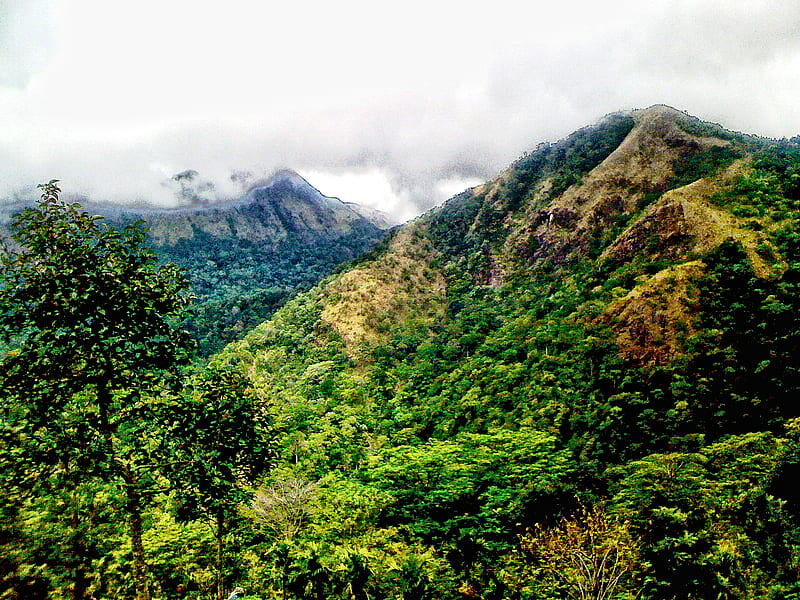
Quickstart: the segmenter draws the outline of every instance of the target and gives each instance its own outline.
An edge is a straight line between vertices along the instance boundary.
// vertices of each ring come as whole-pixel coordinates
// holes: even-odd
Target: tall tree
[[[635,586],[631,579],[637,567],[638,555],[638,545],[630,533],[628,523],[615,522],[607,516],[603,508],[599,505],[591,508],[583,508],[578,514],[568,518],[563,518],[555,528],[540,524],[521,537],[522,548],[538,565],[538,572],[553,580],[572,600],[607,600],[614,597],[618,590],[628,589],[635,598],[637,594],[629,590]]]
[[[189,360],[193,345],[187,334],[175,328],[190,301],[185,277],[175,265],[158,266],[154,253],[144,246],[145,232],[140,224],[117,230],[103,223],[101,217],[88,215],[78,204],[69,204],[59,199],[60,190],[55,180],[43,185],[40,203],[16,216],[12,224],[14,242],[0,253],[0,326],[6,339],[14,349],[0,359],[0,391],[8,402],[3,415],[3,426],[18,430],[21,445],[34,465],[61,465],[88,478],[99,476],[120,486],[131,536],[133,576],[138,600],[150,599],[142,541],[144,492],[155,479],[152,451],[158,437],[151,431],[157,421],[158,403],[179,364]]]
[[[272,451],[272,431],[264,413],[254,401],[254,394],[243,373],[233,367],[213,362],[189,377],[182,402],[176,408],[170,444],[170,465],[167,476],[180,483],[175,493],[180,507],[179,518],[192,519],[202,515],[212,523],[216,539],[216,583],[218,600],[224,597],[226,553],[225,540],[242,503],[252,499],[252,493],[248,491],[254,484],[256,478],[268,469]]]

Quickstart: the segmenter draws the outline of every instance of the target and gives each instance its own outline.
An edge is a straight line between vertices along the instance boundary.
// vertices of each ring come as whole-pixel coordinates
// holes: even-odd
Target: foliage
[[[787,441],[761,432],[726,439],[704,449],[703,453],[676,453],[651,455],[615,469],[618,480],[614,502],[616,509],[631,522],[632,531],[642,539],[645,597],[670,598],[687,593],[699,597],[785,597],[796,592],[796,582],[792,577],[794,559],[791,540],[778,532],[786,525],[782,502],[767,492],[786,455]]]
[[[606,116],[598,125],[583,128],[555,144],[540,144],[535,151],[522,157],[513,164],[511,170],[513,178],[509,184],[506,196],[510,202],[509,209],[516,209],[522,196],[534,189],[538,178],[544,175],[551,175],[552,181],[548,194],[551,199],[556,197],[599,164],[615,150],[635,125],[633,117],[623,113],[614,113]]]
[[[473,192],[468,191],[453,198],[433,214],[431,228],[437,248],[447,257],[455,259],[486,252],[486,248],[501,240],[506,216],[533,201],[539,208],[581,180],[582,176],[599,164],[617,148],[634,126],[634,119],[629,115],[617,113],[606,116],[598,125],[584,128],[553,144],[544,143],[514,162],[500,183],[502,192],[490,201],[486,191]],[[547,193],[537,195],[540,184],[548,180]]]
[[[590,509],[584,508],[576,515],[569,518],[564,517],[554,528],[540,524],[524,535],[521,542],[523,550],[532,556],[540,572],[544,573],[563,589],[568,596],[576,600],[602,600],[619,596],[619,590],[628,589],[632,597],[637,597],[632,576],[638,566],[638,554],[639,546],[630,533],[628,524],[615,522],[607,516],[600,505]]]
[[[290,298],[298,293],[296,288],[267,287],[256,291],[245,290],[230,292],[228,296],[221,298],[212,293],[200,300],[185,323],[187,330],[197,339],[199,353],[204,356],[208,356],[220,350],[226,345],[269,318]]]
[[[279,539],[289,542],[301,531],[309,515],[309,509],[317,484],[301,478],[278,478],[270,486],[257,491],[253,500],[253,511],[257,518],[273,530]]]
[[[154,446],[148,420],[158,412],[158,399],[176,366],[190,357],[190,339],[172,324],[187,307],[186,281],[175,266],[157,266],[154,254],[143,246],[144,232],[134,225],[120,232],[101,223],[99,219],[59,200],[56,181],[42,186],[42,199],[37,207],[25,210],[13,221],[14,237],[21,250],[6,250],[2,257],[2,288],[0,292],[0,322],[7,340],[13,339],[16,348],[3,357],[0,389],[7,400],[13,400],[3,419],[3,427],[18,432],[17,446],[33,469],[24,475],[75,494],[93,475],[116,483],[124,492],[124,507],[129,519],[135,583],[139,599],[149,597],[141,545],[143,490],[155,484],[152,454]],[[71,551],[76,562],[73,595],[80,598],[87,566],[84,546],[77,529],[80,519],[77,505],[71,523],[75,542]]]
[[[311,238],[294,232],[290,222],[286,238],[273,241],[256,241],[249,239],[246,232],[239,232],[239,236],[212,235],[195,227],[192,236],[170,243],[157,244],[148,238],[162,262],[175,264],[184,268],[196,299],[196,306],[184,325],[198,341],[201,356],[209,356],[268,318],[290,298],[314,285],[342,264],[351,261],[374,246],[384,235],[378,229],[365,222],[345,232],[324,231]],[[122,217],[116,220],[122,225],[130,220]]]
[[[681,217],[649,231],[631,258],[609,258],[652,211],[643,205],[663,201],[653,189],[620,188],[629,198],[579,230],[555,226],[573,252],[566,261],[552,238],[530,253],[515,249],[548,227],[539,214],[559,205],[559,195],[615,150],[635,124],[623,114],[524,157],[495,181],[459,196],[410,226],[426,246],[410,268],[435,269],[446,278],[446,303],[428,320],[387,315],[372,345],[353,347],[329,309],[337,276],[285,302],[280,310],[193,374],[181,374],[180,392],[145,376],[114,392],[114,402],[135,398],[117,448],[148,451],[149,464],[160,462],[147,481],[165,488],[142,505],[142,517],[151,588],[158,597],[206,597],[241,584],[254,598],[552,599],[556,598],[773,599],[797,597],[800,556],[798,377],[800,233],[797,222],[799,157],[795,141],[768,142],[676,118],[686,134],[660,141],[676,144],[696,136],[719,139],[673,149],[658,158],[672,184],[712,179],[683,192],[710,190],[706,196],[689,198]],[[76,579],[75,556],[81,557],[89,584],[123,596],[132,596],[131,545],[119,520],[125,494],[103,462],[91,462],[104,445],[82,418],[98,389],[93,385],[70,389],[69,410],[58,411],[40,399],[51,420],[46,436],[26,433],[28,397],[6,394],[0,462],[3,532],[0,568],[18,590],[64,595]],[[652,362],[621,351],[620,310],[636,313],[623,332],[644,346],[660,344],[666,330],[675,331],[673,351]],[[725,225],[694,237],[686,223],[697,209]],[[381,247],[361,260],[389,270],[390,251]],[[88,440],[73,453],[56,452],[69,439]],[[657,253],[675,235],[685,236],[672,253]],[[44,457],[64,455],[59,468],[44,469]],[[268,305],[280,292],[267,287],[261,299]],[[10,342],[21,344],[29,330],[22,328]]]
[[[217,598],[223,599],[226,568],[225,544],[228,532],[238,513],[238,506],[250,498],[249,487],[268,469],[270,456],[270,428],[253,399],[253,394],[241,372],[230,366],[212,362],[204,368],[194,373],[185,384],[185,397],[172,413],[172,427],[164,433],[170,437],[168,456],[170,460],[164,471],[169,478],[182,483],[174,495],[177,505],[176,513],[179,519],[189,521],[202,517],[210,522],[215,533],[216,553]]]
[[[724,145],[722,146],[713,146],[707,150],[690,154],[680,159],[675,166],[675,172],[672,183],[673,188],[689,184],[701,178],[712,176],[732,163],[735,159],[740,158],[744,155],[743,151],[734,146]]]

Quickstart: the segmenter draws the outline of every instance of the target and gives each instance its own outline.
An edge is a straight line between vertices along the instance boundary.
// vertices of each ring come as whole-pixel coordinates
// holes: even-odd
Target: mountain
[[[671,262],[671,270],[690,270],[688,257],[710,252],[727,240],[741,246],[756,272],[763,275],[779,263],[762,257],[778,251],[765,232],[711,200],[717,196],[731,193],[745,173],[750,155],[768,143],[703,123],[670,107],[656,106],[646,110],[614,114],[556,144],[539,146],[494,180],[463,193],[392,234],[380,257],[359,264],[319,290],[325,307],[321,320],[345,340],[349,354],[356,355],[360,344],[386,339],[387,325],[404,317],[398,305],[405,301],[414,305],[415,318],[435,319],[450,307],[447,270],[455,268],[474,285],[492,292],[533,272],[566,268],[593,260],[596,271],[612,273],[619,268],[639,262]],[[638,293],[658,283],[657,273],[636,287]],[[421,312],[419,302],[431,308]]]
[[[322,482],[324,498],[340,498],[339,521],[356,524],[321,543],[326,524],[316,523],[292,541],[296,560],[314,550],[321,564],[345,547],[358,547],[380,586],[379,572],[405,573],[398,560],[416,560],[415,581],[433,597],[536,598],[568,596],[581,571],[566,559],[590,540],[628,570],[619,596],[650,598],[787,597],[795,592],[800,516],[792,479],[799,471],[800,303],[800,140],[771,140],[730,131],[659,104],[647,109],[615,113],[553,144],[540,144],[493,180],[465,192],[398,229],[358,261],[287,303],[270,319],[224,350],[216,360],[243,366],[264,410],[277,425],[277,460],[292,476]]]
[[[267,318],[290,297],[316,283],[342,263],[352,260],[375,245],[384,235],[384,229],[338,199],[325,196],[294,171],[284,170],[276,173],[268,180],[252,187],[244,197],[230,204],[193,207],[170,211],[124,212],[111,217],[111,223],[121,226],[142,219],[148,228],[148,241],[163,260],[173,262],[186,268],[197,298],[195,315],[188,323],[189,330],[199,339],[201,354],[210,354]]]
[[[294,171],[284,170],[253,186],[242,198],[223,204],[201,204],[172,209],[141,208],[129,209],[83,201],[84,208],[94,214],[104,215],[113,226],[122,227],[140,221],[148,228],[148,243],[163,261],[173,262],[185,268],[197,298],[195,313],[187,325],[200,342],[201,354],[208,355],[267,318],[290,297],[316,283],[342,263],[353,259],[372,247],[384,236],[387,220],[380,211],[374,211],[371,217],[362,216],[352,204],[325,196]],[[186,197],[199,197],[192,184],[197,177],[193,170],[177,175]],[[10,213],[21,210],[20,206],[6,207],[6,221],[10,220]]]
[[[346,202],[347,207],[359,214],[378,227],[382,229],[389,229],[399,224],[396,220],[386,213],[377,209],[360,205],[356,203]]]
[[[380,227],[354,209],[354,205],[345,203],[336,198],[325,196],[294,171],[282,170],[273,175],[270,179],[251,188],[245,196],[235,202],[219,205],[203,205],[164,211],[120,212],[114,217],[118,222],[139,219],[147,222],[151,243],[160,248],[171,248],[185,242],[207,236],[219,239],[247,241],[276,248],[287,242],[305,244],[347,237],[359,231],[373,236]],[[376,210],[376,219],[382,221],[380,213]]]

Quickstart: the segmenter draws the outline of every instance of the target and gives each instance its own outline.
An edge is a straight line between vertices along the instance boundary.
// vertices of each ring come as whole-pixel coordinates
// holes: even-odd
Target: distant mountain
[[[253,187],[240,199],[227,203],[185,207],[169,210],[121,210],[103,206],[92,207],[120,223],[141,219],[148,225],[150,241],[158,247],[174,247],[184,241],[208,235],[217,239],[246,240],[275,247],[287,242],[304,244],[322,239],[337,239],[360,231],[370,235],[383,228],[361,214],[356,205],[325,196],[294,171],[282,170],[273,175],[270,179]],[[377,212],[376,219],[381,221],[381,215]]]
[[[357,508],[337,514],[338,522],[368,523],[340,544],[366,544],[363,556],[379,555],[390,538],[416,556],[414,581],[427,581],[429,597],[542,598],[569,596],[571,578],[595,556],[628,553],[631,571],[617,597],[653,598],[788,597],[797,592],[797,542],[800,532],[797,492],[800,377],[800,144],[797,139],[777,141],[740,134],[661,105],[616,113],[553,144],[540,144],[492,181],[468,190],[397,230],[365,257],[298,297],[219,356],[223,360],[244,365],[260,400],[281,426],[277,463],[314,481],[334,473],[343,490],[358,490],[376,506],[370,522]],[[307,538],[293,538],[293,546],[317,550],[314,528]],[[554,559],[573,572],[550,579]],[[589,515],[587,507],[607,515],[611,530]],[[585,563],[568,563],[572,555],[588,556]]]
[[[342,263],[352,260],[374,246],[384,235],[383,229],[337,198],[326,197],[294,171],[284,170],[255,186],[240,200],[221,206],[206,206],[176,210],[117,214],[111,221],[121,225],[140,219],[147,223],[149,242],[163,259],[187,268],[197,298],[197,313],[188,326],[199,339],[203,355],[212,352],[267,318],[290,297],[318,282]]]
[[[200,340],[203,355],[218,350],[228,342],[265,319],[294,294],[315,284],[341,264],[351,260],[373,247],[384,235],[386,222],[377,210],[370,219],[359,213],[355,205],[325,196],[294,171],[283,170],[253,187],[240,199],[222,204],[200,204],[174,209],[139,207],[134,209],[82,201],[86,210],[106,217],[110,224],[121,227],[142,220],[148,229],[148,242],[163,260],[173,262],[186,268],[197,298],[196,314],[187,325]],[[4,208],[6,222],[22,205]],[[195,179],[194,172],[188,171],[179,176],[183,183]]]

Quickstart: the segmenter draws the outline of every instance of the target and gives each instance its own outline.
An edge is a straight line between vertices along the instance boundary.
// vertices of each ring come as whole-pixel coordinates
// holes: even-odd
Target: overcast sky
[[[420,0],[386,3],[373,0],[205,1],[191,0],[0,0],[0,199],[57,177],[66,192],[86,194],[96,200],[174,202],[176,186],[170,177],[189,168],[199,172],[198,180],[215,183],[208,199],[237,195],[240,185],[284,167],[296,169],[324,193],[410,217],[466,187],[493,176],[540,141],[554,141],[612,111],[665,103],[738,131],[778,137],[800,134],[800,2],[794,0],[509,1],[479,2]]]

